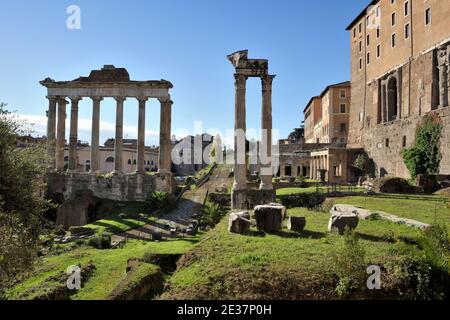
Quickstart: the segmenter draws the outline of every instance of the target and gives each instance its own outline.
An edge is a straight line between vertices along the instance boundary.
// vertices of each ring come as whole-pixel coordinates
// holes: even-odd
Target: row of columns
[[[247,189],[247,171],[245,143],[246,139],[245,135],[246,129],[246,103],[245,99],[246,93],[246,81],[248,77],[242,74],[235,73],[235,128],[234,155],[234,181],[233,190],[243,190]],[[271,160],[272,138],[272,83],[275,75],[265,75],[261,76],[262,90],[262,112],[261,127],[264,133],[260,144],[266,149],[266,155],[261,154],[257,159],[266,158],[260,164],[261,189],[269,190],[273,190],[272,179],[273,173]]]
[[[318,180],[320,179],[320,175],[319,170],[329,170],[328,156],[324,155],[322,156],[315,156],[311,158],[310,173],[310,178],[314,180]]]
[[[49,165],[49,169],[55,169],[59,172],[64,171],[65,131],[66,109],[68,101],[63,97],[48,96],[49,104],[47,130]],[[171,143],[170,139],[171,125],[171,108],[173,103],[169,98],[159,99],[161,106],[159,167],[160,173],[167,173],[171,171]],[[93,102],[91,141],[91,173],[97,173],[100,169],[99,145],[100,131],[100,104],[104,97],[90,97]],[[69,97],[71,101],[71,113],[69,147],[69,171],[76,171],[78,164],[78,105],[82,98],[77,96]],[[122,174],[123,156],[123,107],[126,97],[113,97],[116,101],[116,116],[114,174]],[[145,173],[145,113],[147,97],[138,97],[139,107],[137,157],[137,173]]]

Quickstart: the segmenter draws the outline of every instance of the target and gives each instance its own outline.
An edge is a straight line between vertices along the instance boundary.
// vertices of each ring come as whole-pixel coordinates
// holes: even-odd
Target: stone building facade
[[[364,148],[370,157],[374,160],[376,168],[376,176],[398,176],[407,179],[410,175],[403,161],[401,151],[414,143],[415,129],[426,114],[433,113],[440,117],[444,126],[441,142],[442,152],[441,173],[450,173],[450,122],[448,109],[450,92],[450,0],[429,0],[425,1],[399,0],[373,0],[347,28],[350,34],[351,60],[351,76],[352,96],[350,112],[350,125],[348,147],[353,148]]]

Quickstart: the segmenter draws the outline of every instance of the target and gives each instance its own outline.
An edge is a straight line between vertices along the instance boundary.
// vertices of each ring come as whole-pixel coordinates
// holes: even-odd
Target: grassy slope
[[[409,195],[391,195],[379,195],[367,197],[362,196],[358,197],[354,197],[336,198],[334,202],[344,204],[349,204],[362,207],[370,210],[377,211],[377,210],[387,212],[402,217],[414,219],[422,222],[431,224],[435,223],[435,219],[439,223],[444,223],[450,227],[450,209],[448,205],[450,202],[450,198],[445,198],[437,196]]]
[[[337,241],[341,241],[340,237],[326,233],[329,214],[306,211],[305,209],[297,208],[288,210],[288,214],[306,216],[307,224],[305,232],[299,235],[286,230],[279,234],[260,234],[254,231],[249,235],[230,234],[227,230],[227,218],[223,219],[208,235],[209,239],[201,242],[182,258],[183,266],[170,279],[170,289],[163,294],[162,299],[251,299],[255,298],[274,299],[335,298],[332,254]],[[389,249],[394,245],[384,239],[389,235],[407,235],[415,238],[420,234],[417,230],[385,221],[360,221],[357,231],[367,252],[366,260],[368,264],[378,264],[386,261]]]
[[[84,246],[62,254],[49,256],[40,259],[36,264],[36,268],[29,277],[14,288],[9,293],[9,298],[16,298],[28,289],[35,287],[49,277],[66,270],[69,266],[77,264],[85,264],[91,260],[94,264],[96,269],[92,277],[85,283],[80,291],[72,296],[72,299],[105,299],[109,294],[119,283],[125,277],[126,269],[126,265],[129,258],[142,257],[146,251],[150,251],[160,253],[185,253],[199,238],[192,238],[190,239],[170,240],[156,243],[154,242],[146,242],[135,240],[130,240],[122,249],[100,250]]]

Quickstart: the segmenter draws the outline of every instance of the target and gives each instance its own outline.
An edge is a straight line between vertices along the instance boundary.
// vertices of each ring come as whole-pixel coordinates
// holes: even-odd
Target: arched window
[[[133,165],[136,165],[137,161],[136,163],[136,159],[133,160]]]
[[[111,157],[107,157],[105,161],[107,163],[113,163],[114,161],[114,157],[110,156]]]
[[[131,159],[128,159],[128,165],[131,165],[132,164]]]

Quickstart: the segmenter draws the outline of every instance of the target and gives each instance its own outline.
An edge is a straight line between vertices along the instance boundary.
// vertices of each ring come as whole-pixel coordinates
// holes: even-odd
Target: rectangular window
[[[362,58],[360,58],[359,61],[359,68],[361,71],[362,67]]]
[[[376,31],[377,37],[378,39],[380,37],[381,31],[379,26],[378,26]]]
[[[404,5],[404,10],[405,16],[408,16],[409,14],[409,1],[406,1]]]
[[[431,22],[431,8],[427,8],[425,12],[425,25],[429,25]]]
[[[402,145],[404,148],[406,147],[407,143],[407,137],[405,136],[403,136]]]
[[[407,24],[405,26],[405,39],[408,39],[410,34],[410,26],[411,25]]]
[[[387,147],[389,147],[389,142],[390,144],[389,138],[386,138],[385,145]]]
[[[380,13],[381,9],[379,5],[376,9],[376,16],[379,17],[380,15]]]
[[[360,41],[359,44],[359,50],[361,53],[362,49],[362,41]]]
[[[353,30],[353,36],[355,39],[356,35],[356,26]]]
[[[378,59],[381,55],[381,49],[380,45],[377,45],[377,57]]]
[[[341,123],[340,126],[340,130],[341,132],[345,132],[346,130],[346,123]]]
[[[391,0],[391,4],[394,4],[395,2],[395,0]]]
[[[340,113],[346,113],[346,104],[340,104]]]
[[[362,25],[360,22],[358,27],[359,29],[359,33],[363,32],[362,31]]]
[[[370,35],[367,35],[366,45],[369,46],[370,44]]]
[[[340,98],[345,98],[346,96],[346,91],[344,90],[340,90]]]
[[[396,14],[397,13],[393,12],[391,18],[391,25],[394,26],[395,26],[396,22]]]
[[[370,53],[371,52],[367,53],[367,64],[370,64]]]
[[[394,33],[393,35],[392,33],[391,42],[392,47],[395,47],[396,45],[396,34]]]

